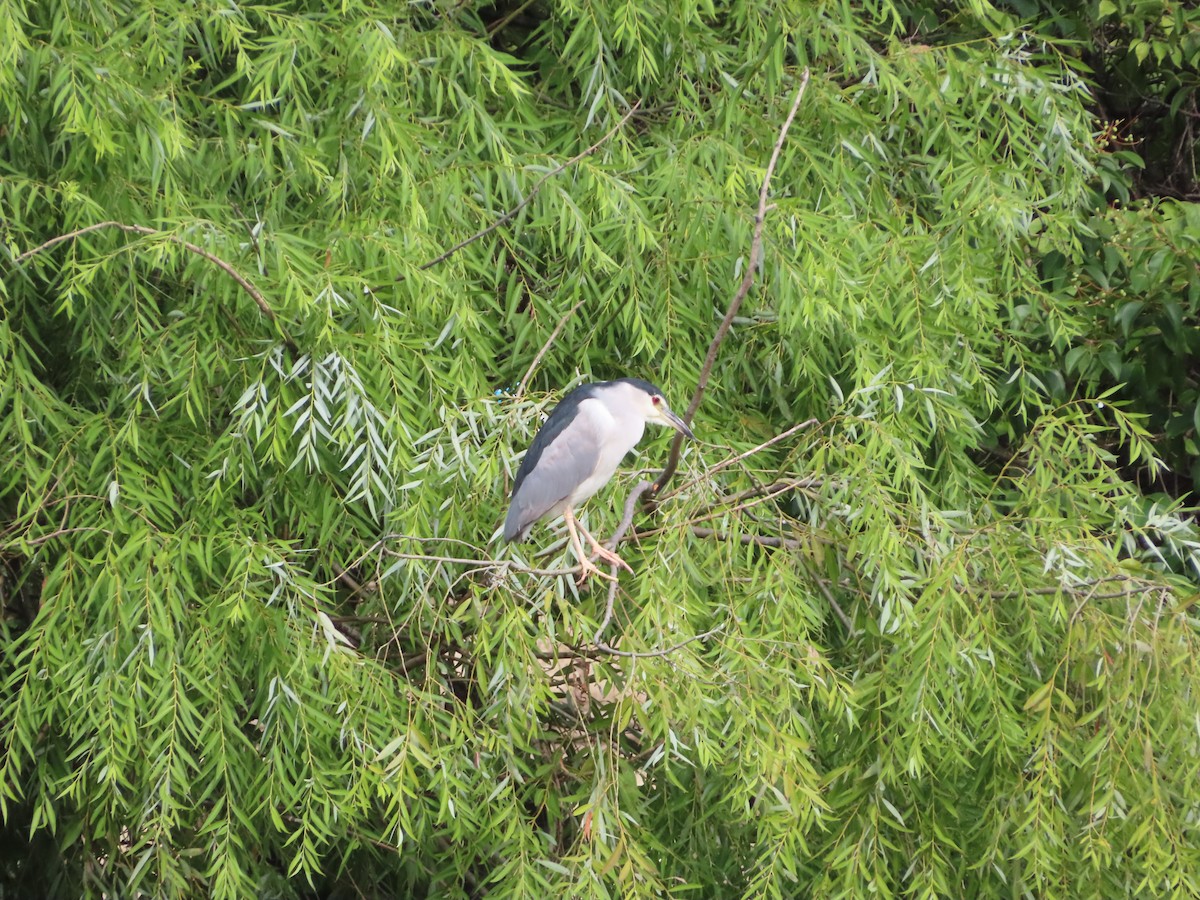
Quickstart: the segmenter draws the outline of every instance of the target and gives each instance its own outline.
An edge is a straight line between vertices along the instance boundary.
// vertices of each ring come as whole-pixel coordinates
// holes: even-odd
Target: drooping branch
[[[183,248],[211,262],[224,272],[251,297],[266,318],[279,326],[276,315],[264,296],[251,282],[229,263],[207,250],[174,234],[145,226],[128,224],[115,221],[105,221],[80,228],[68,233],[57,236],[15,257],[14,263],[20,265],[28,259],[61,243],[73,240],[91,232],[111,228],[124,232],[160,238]],[[284,342],[294,353],[298,350],[289,336],[283,333]]]
[[[771,180],[789,130],[801,103],[810,77],[810,72],[806,67],[801,75],[800,82],[795,98],[780,131],[767,166],[759,194],[759,200],[749,257],[745,266],[745,273],[709,346],[694,393],[683,417],[689,425],[702,400],[720,347],[753,283],[754,277],[762,252],[764,223],[768,209],[768,197]],[[654,483],[653,494],[658,494],[673,476],[677,468],[683,440],[683,434],[677,434],[673,441],[666,466]]]
[[[640,106],[640,100],[633,104],[629,110],[603,137],[581,152],[553,169],[538,180],[530,191],[520,202],[489,225],[420,266],[419,270],[427,270],[444,261],[457,252],[494,231],[512,219],[535,198],[547,181],[594,153],[615,135],[637,111]]]
[[[38,246],[26,251],[15,258],[14,262],[19,265],[27,259],[60,243],[75,239],[88,233],[107,228],[114,228],[124,232],[159,237],[176,244],[210,261],[229,275],[254,301],[269,320],[276,321],[276,316],[263,295],[242,275],[232,265],[199,246],[170,233],[144,226],[126,224],[114,221],[106,221],[81,228],[51,239]]]

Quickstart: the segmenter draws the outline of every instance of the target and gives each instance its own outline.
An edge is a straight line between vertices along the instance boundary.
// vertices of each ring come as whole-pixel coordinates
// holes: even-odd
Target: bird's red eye
[[[656,395],[652,397],[652,403],[656,406],[660,405],[662,401],[661,397]]]

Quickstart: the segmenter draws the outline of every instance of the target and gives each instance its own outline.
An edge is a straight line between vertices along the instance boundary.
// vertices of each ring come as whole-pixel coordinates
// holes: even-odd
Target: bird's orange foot
[[[614,552],[607,549],[597,543],[595,543],[592,558],[600,558],[613,565],[619,566],[632,573],[632,568],[621,558]]]
[[[577,580],[577,584],[582,585],[590,575],[594,574],[606,580],[614,581],[618,580],[616,576],[604,571],[598,567],[587,558],[581,558],[580,563],[580,572]]]

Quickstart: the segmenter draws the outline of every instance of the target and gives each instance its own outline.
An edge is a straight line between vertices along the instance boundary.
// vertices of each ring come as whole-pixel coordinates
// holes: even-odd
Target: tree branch
[[[760,546],[793,550],[799,549],[802,545],[798,540],[772,536],[749,534],[741,534],[735,538],[742,544],[754,544]],[[733,535],[711,529],[698,526],[692,526],[690,531],[697,537],[715,539],[721,541],[727,541],[736,540]]]
[[[609,582],[605,614],[593,638],[593,643],[597,649],[607,654],[627,658],[645,658],[664,657],[693,642],[705,640],[724,630],[725,624],[721,624],[700,634],[692,636],[669,647],[651,651],[626,651],[617,649],[609,645],[604,639],[604,633],[612,622],[618,583],[615,579]],[[639,495],[636,491],[632,496],[633,500]],[[615,576],[616,567],[614,564],[612,568]],[[627,502],[627,507],[632,507],[631,503]]]
[[[587,300],[586,296],[577,301],[568,312],[563,315],[527,369],[518,385],[514,397],[519,400],[524,393],[527,385],[533,373],[542,359],[569,319],[583,304]]]
[[[638,500],[645,492],[652,489],[654,483],[643,479],[630,493],[626,499],[622,518],[613,534],[605,544],[606,549],[615,550],[617,544],[621,542],[631,526],[635,508]],[[616,571],[615,563],[612,567],[615,575]]]
[[[15,257],[14,262],[17,266],[35,255],[62,243],[102,229],[114,228],[124,232],[162,238],[169,242],[174,243],[214,264],[232,278],[253,300],[266,318],[279,327],[285,343],[294,352],[299,352],[296,346],[279,324],[276,315],[262,293],[229,263],[209,251],[174,234],[145,226],[127,224],[114,221],[106,221],[93,224],[53,238]]]
[[[601,640],[596,642],[597,649],[611,655],[626,658],[640,659],[662,657],[667,656],[694,642],[706,640],[725,630],[724,623],[704,632],[693,636],[668,647],[650,651],[626,651],[613,648]]]
[[[444,261],[460,250],[489,234],[512,219],[534,199],[546,182],[566,169],[593,154],[617,133],[640,107],[640,99],[629,110],[614,127],[596,142],[580,153],[546,173],[533,187],[524,199],[489,225],[420,266],[419,270],[427,270]]]
[[[476,559],[414,553],[407,553],[383,548],[383,552],[390,557],[403,560],[420,561],[469,566],[478,570],[488,570],[511,571],[545,577],[553,577],[578,574],[581,567],[575,567],[563,569],[545,569],[531,567],[509,560]]]
[[[735,505],[739,511],[745,507],[736,506],[744,501],[769,494],[775,496],[788,490],[802,490],[824,484],[826,479],[818,478],[791,479],[785,479],[774,481],[764,485],[757,485],[734,494],[721,496],[711,503],[705,510],[712,510],[722,506]]]
[[[824,580],[814,576],[813,581],[824,596],[826,600],[845,628],[850,636],[854,636],[856,631],[853,625],[852,621],[838,603],[831,590]]]
[[[690,423],[703,398],[718,351],[753,282],[755,271],[762,253],[763,232],[766,214],[768,210],[767,199],[771,180],[787,135],[804,95],[810,76],[809,70],[805,68],[800,79],[800,84],[790,110],[782,126],[770,158],[759,193],[759,200],[749,258],[745,267],[745,274],[709,346],[697,385],[684,417],[685,422]],[[673,440],[669,457],[666,465],[654,484],[653,493],[657,495],[673,476],[677,468],[683,439],[681,432]]]
[[[702,481],[708,479],[716,472],[728,467],[786,439],[798,432],[820,423],[816,418],[810,418],[791,427],[783,432],[744,452],[724,460],[711,467],[702,475],[695,478],[678,488],[675,493],[682,491]]]

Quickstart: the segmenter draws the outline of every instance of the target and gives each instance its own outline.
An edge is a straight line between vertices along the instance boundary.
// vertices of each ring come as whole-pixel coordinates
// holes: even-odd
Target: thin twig
[[[835,598],[831,590],[822,579],[816,578],[814,582],[823,595],[833,611],[838,617],[846,629],[849,635],[854,636],[856,631],[851,620],[838,603]]]
[[[27,539],[26,543],[30,546],[35,547],[47,542],[69,534],[91,532],[100,532],[112,537],[113,533],[111,530],[98,526],[79,526],[81,527],[61,528],[53,532],[34,538]]]
[[[338,569],[339,573],[356,567],[373,554],[380,552],[395,559],[467,566],[479,571],[497,570],[502,574],[509,571],[541,577],[560,577],[580,574],[581,566],[559,569],[538,568],[524,565],[513,560],[494,560],[486,557],[486,551],[471,543],[460,539],[435,537],[421,538],[411,535],[394,533],[385,535],[376,541],[345,566]],[[450,543],[464,546],[479,552],[480,558],[418,553],[408,553],[388,548],[389,542],[399,540]],[[341,574],[335,574],[335,580],[343,580]]]
[[[629,110],[614,127],[595,143],[575,156],[551,170],[537,182],[523,200],[489,225],[420,266],[418,270],[427,270],[442,262],[460,250],[489,234],[513,218],[532,201],[547,181],[578,162],[594,153],[617,133],[640,107],[640,100],[633,104]]]
[[[702,481],[710,478],[714,473],[730,466],[764,450],[790,437],[796,433],[819,423],[817,419],[811,418],[793,426],[781,433],[747,451],[722,461],[707,469],[703,475],[694,478],[677,489],[674,493],[678,493]]]
[[[334,570],[337,579],[350,589],[350,595],[348,599],[352,602],[358,602],[368,594],[375,593],[377,586],[373,579],[366,585],[362,585],[347,570],[335,565]]]
[[[385,626],[391,628],[395,628],[395,621],[388,617],[364,615],[335,615],[326,613],[327,617],[335,624],[367,624]]]
[[[735,494],[718,497],[707,509],[711,509],[732,504],[738,504],[743,501],[768,494],[778,496],[780,491],[793,490],[802,490],[819,486],[825,483],[825,479],[819,478],[804,478],[791,480],[780,480],[746,489]]]
[[[690,527],[721,517],[738,513],[770,501],[795,489],[789,482],[777,482],[772,485],[762,494],[752,493],[747,499],[739,501],[733,506],[728,509],[723,508],[709,507],[706,512],[681,524]],[[663,525],[658,527],[637,531],[634,536],[640,539],[664,533],[672,529],[673,525]]]
[[[526,10],[530,6],[537,0],[527,0],[501,18],[488,24],[486,28],[488,35],[492,36],[504,28],[514,19]]]
[[[762,252],[763,234],[770,183],[787,135],[804,95],[810,76],[809,70],[805,68],[800,79],[800,84],[790,110],[782,126],[770,158],[761,187],[750,252],[742,281],[729,305],[724,318],[710,343],[692,399],[683,418],[689,425],[701,402],[719,349],[753,282],[755,272]],[[682,432],[673,439],[667,464],[654,484],[653,493],[657,495],[673,476],[678,466],[683,437]]]
[[[1094,588],[1107,584],[1123,584],[1127,586],[1123,589],[1104,593],[1089,593],[1085,596],[1091,600],[1114,599],[1141,593],[1153,593],[1164,589],[1162,585],[1122,574],[1084,580],[1075,585],[1050,585],[1042,587],[1028,587],[1020,586],[1006,590],[990,590],[982,593],[986,596],[993,598],[1009,598],[1017,596],[1054,596],[1060,594],[1072,595],[1083,592],[1087,588]]]
[[[604,641],[603,637],[612,620],[618,584],[616,577],[610,581],[607,597],[605,614],[593,638],[593,643],[601,649],[607,651],[611,650]],[[617,567],[614,563],[611,568],[615,576]]]
[[[542,359],[569,319],[583,304],[587,300],[586,296],[578,300],[568,312],[563,315],[527,369],[517,387],[514,398],[520,400],[533,373]]]
[[[661,657],[667,656],[694,642],[706,640],[723,631],[727,626],[723,623],[700,634],[693,636],[668,647],[650,651],[627,651],[616,649],[601,641],[596,642],[596,647],[604,653],[625,658],[632,658],[639,659]]]
[[[268,274],[267,266],[262,254],[258,239],[254,230],[254,226],[250,224],[249,220],[240,206],[235,201],[231,206],[241,219],[247,232],[251,247],[259,264],[260,273],[264,275]]]
[[[651,651],[626,651],[617,649],[609,645],[604,639],[604,633],[612,622],[618,582],[614,580],[610,582],[607,596],[605,614],[593,638],[593,643],[597,649],[607,654],[627,658],[645,658],[664,657],[693,642],[705,640],[722,631],[726,627],[724,623],[698,635],[692,636],[669,647]],[[640,494],[636,493],[631,495],[634,500]],[[616,565],[612,566],[615,575]],[[626,505],[632,507],[631,502]]]
[[[402,540],[423,543],[432,543],[453,544],[465,547],[481,555],[486,555],[486,549],[469,541],[457,538],[434,536],[421,536],[392,532],[382,536],[372,546],[368,548],[365,555],[369,555],[377,549],[384,547],[387,543]]]
[[[384,548],[383,553],[396,559],[466,565],[481,570],[498,569],[504,571],[511,571],[545,577],[552,577],[579,574],[580,566],[564,569],[543,569],[526,566],[511,560],[476,559],[412,553],[405,553]]]

